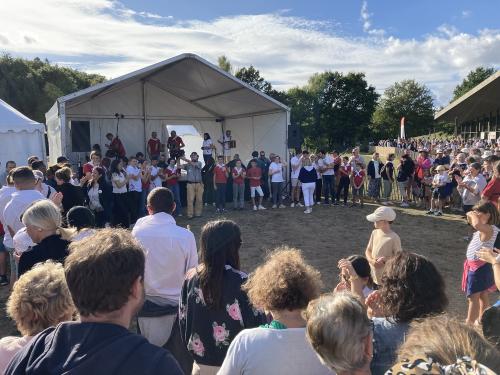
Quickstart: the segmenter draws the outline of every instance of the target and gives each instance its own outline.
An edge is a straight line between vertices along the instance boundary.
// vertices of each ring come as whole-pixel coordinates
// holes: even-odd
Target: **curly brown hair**
[[[258,267],[249,277],[243,288],[247,293],[252,304],[257,307],[269,311],[305,309],[310,301],[318,297],[322,286],[320,272],[305,262],[300,250],[283,246],[276,249],[267,257],[266,262]]]
[[[384,310],[385,316],[399,322],[409,322],[416,318],[421,318],[440,314],[444,312],[448,304],[448,299],[445,292],[445,283],[441,275],[432,262],[423,256],[416,254],[403,251],[397,254],[387,262],[382,279],[380,291],[380,299]]]

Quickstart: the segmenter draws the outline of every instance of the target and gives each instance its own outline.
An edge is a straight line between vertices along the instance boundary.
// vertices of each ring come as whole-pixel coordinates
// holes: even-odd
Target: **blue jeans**
[[[324,193],[325,203],[329,203],[329,198],[331,195],[332,202],[335,202],[335,188],[334,184],[335,182],[335,176],[333,175],[323,175],[323,189]]]
[[[145,189],[142,189],[140,196],[139,201],[138,213],[139,217],[143,217],[147,215],[146,205],[146,201],[148,193]]]
[[[244,193],[245,185],[243,184],[237,184],[233,183],[233,200],[234,208],[244,208]]]
[[[273,182],[271,183],[272,191],[273,205],[274,205],[278,206],[282,204],[282,197],[281,193],[282,187],[283,182]]]
[[[226,194],[226,183],[217,183],[216,186],[217,186],[216,193],[216,208],[219,209],[223,209],[225,208]]]
[[[176,216],[180,214],[181,212],[182,206],[180,198],[180,188],[178,183],[174,184],[176,185],[168,186],[168,188],[172,191],[174,198],[174,200],[176,204],[176,208],[174,212],[174,216]]]

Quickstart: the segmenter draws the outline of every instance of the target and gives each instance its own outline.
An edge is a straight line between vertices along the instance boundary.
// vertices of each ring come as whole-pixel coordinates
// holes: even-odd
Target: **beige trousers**
[[[171,335],[172,329],[177,315],[176,314],[172,315],[168,315],[157,317],[138,317],[138,323],[141,333],[150,343],[157,346],[162,347],[166,344]]]
[[[221,367],[214,366],[210,366],[201,364],[197,364],[195,361],[193,364],[192,375],[216,375]]]
[[[203,192],[204,188],[202,183],[187,183],[187,214],[188,218],[193,217],[193,205],[194,207],[194,216],[201,216],[202,212],[203,204]]]

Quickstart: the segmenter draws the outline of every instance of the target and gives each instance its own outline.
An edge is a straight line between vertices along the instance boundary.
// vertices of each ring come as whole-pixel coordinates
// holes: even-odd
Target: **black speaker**
[[[71,120],[71,138],[72,152],[88,152],[91,150],[90,137],[90,121],[75,121]]]
[[[301,134],[301,129],[300,125],[296,124],[292,124],[288,126],[288,141],[287,139],[288,148],[291,149],[300,148],[303,142],[303,138]]]

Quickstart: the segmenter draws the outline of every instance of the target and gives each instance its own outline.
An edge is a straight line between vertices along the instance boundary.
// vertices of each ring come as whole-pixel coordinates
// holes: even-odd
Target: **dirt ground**
[[[284,244],[301,249],[309,262],[321,271],[325,291],[333,289],[338,279],[338,270],[336,266],[339,259],[354,254],[363,254],[372,229],[372,224],[366,221],[365,216],[375,209],[375,205],[365,204],[364,208],[350,208],[338,206],[315,206],[312,215],[305,215],[301,208],[291,208],[253,212],[249,210],[235,212],[229,211],[225,216],[216,216],[214,207],[206,207],[202,218],[188,220],[182,216],[177,223],[182,226],[189,225],[198,241],[201,228],[205,222],[223,217],[234,220],[242,227],[243,244],[240,252],[242,269],[250,273],[265,257],[269,250]],[[449,312],[460,317],[464,316],[466,309],[466,300],[460,289],[462,269],[467,243],[462,239],[467,233],[467,226],[459,215],[447,214],[440,218],[426,216],[422,210],[396,208],[398,215],[393,227],[400,236],[403,248],[429,257],[439,269],[446,281],[447,293],[450,301]],[[4,286],[0,291],[0,336],[16,334],[15,327],[5,314],[5,303],[9,290]]]

